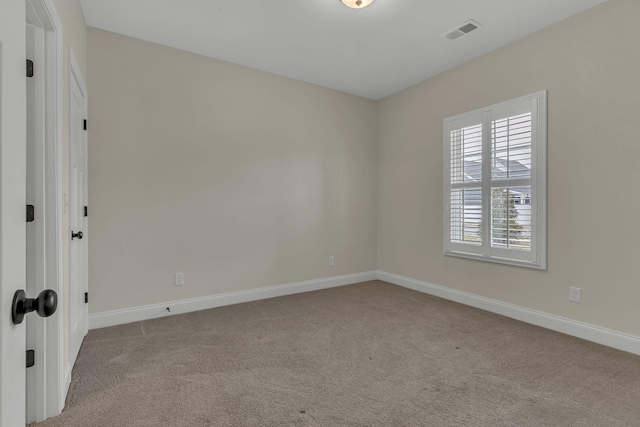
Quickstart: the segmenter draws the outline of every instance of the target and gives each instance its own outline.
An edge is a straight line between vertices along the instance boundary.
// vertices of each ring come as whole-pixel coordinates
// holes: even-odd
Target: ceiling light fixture
[[[361,9],[369,5],[374,1],[372,0],[341,0],[343,4],[351,8],[357,9]]]

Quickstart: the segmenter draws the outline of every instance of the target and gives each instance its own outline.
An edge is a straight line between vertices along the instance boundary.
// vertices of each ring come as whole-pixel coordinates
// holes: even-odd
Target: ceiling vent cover
[[[450,40],[455,40],[471,32],[476,30],[482,26],[479,23],[473,20],[469,20],[469,21],[454,29],[443,34],[443,36]]]

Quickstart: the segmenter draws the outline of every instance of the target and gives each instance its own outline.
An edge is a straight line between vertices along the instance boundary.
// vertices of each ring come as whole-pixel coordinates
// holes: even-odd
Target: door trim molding
[[[64,381],[62,381],[61,386],[62,393],[65,397],[65,400],[68,393],[70,387],[72,375],[72,369],[70,364],[66,362],[64,369]]]
[[[197,298],[187,299],[106,312],[96,313],[89,316],[89,329],[95,329],[180,314],[230,305],[295,294],[343,286],[377,279],[377,271],[359,273],[337,276],[286,284],[220,294]]]
[[[2,2],[0,17],[0,218],[0,318],[2,322],[0,326],[0,424],[4,427],[21,427],[25,425],[25,385],[26,375],[25,352],[26,325],[14,325],[11,321],[11,304],[15,291],[26,288],[26,232],[25,213],[26,191],[26,91],[25,62],[26,58],[25,3],[21,1]]]

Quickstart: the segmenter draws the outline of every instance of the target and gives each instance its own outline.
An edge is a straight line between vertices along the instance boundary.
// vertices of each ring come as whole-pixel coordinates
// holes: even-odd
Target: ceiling
[[[606,1],[596,0],[376,0],[366,8],[358,10],[346,7],[338,0],[82,0],[86,22],[90,26],[246,66],[376,100],[382,98]],[[481,24],[481,28],[454,41],[445,38],[441,35],[471,19]]]

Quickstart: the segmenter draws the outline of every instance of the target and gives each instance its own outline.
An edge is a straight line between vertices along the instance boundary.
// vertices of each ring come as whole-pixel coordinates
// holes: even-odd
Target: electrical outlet
[[[335,263],[334,256],[330,256],[329,259],[329,266],[334,266]]]
[[[574,287],[570,287],[569,292],[569,301],[577,303],[581,303],[581,288]]]
[[[174,286],[183,286],[184,284],[184,273],[180,272],[181,273],[174,273]]]

